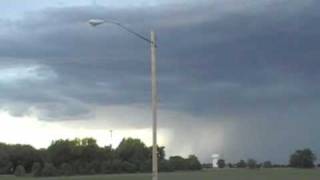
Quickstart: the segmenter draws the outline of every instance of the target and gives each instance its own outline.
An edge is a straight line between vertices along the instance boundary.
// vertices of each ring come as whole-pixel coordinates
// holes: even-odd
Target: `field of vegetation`
[[[320,180],[320,170],[315,169],[311,170],[295,169],[287,169],[283,168],[281,169],[262,169],[258,170],[240,169],[232,169],[216,170],[208,171],[186,172],[164,173],[160,174],[160,180],[212,180],[216,179],[221,180],[275,180]],[[4,176],[0,176],[0,180],[34,180],[32,179],[41,180],[151,180],[151,174],[126,174],[124,175],[110,175],[102,176],[104,175],[88,176],[59,177],[53,178],[32,178],[24,177]]]

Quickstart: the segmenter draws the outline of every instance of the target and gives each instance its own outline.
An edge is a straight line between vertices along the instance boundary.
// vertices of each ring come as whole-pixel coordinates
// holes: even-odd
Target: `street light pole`
[[[151,87],[152,95],[151,99],[152,117],[152,135],[153,139],[152,154],[152,180],[158,180],[158,156],[157,135],[157,110],[158,106],[157,77],[157,42],[156,33],[153,31],[151,31],[151,37],[150,39],[140,34],[116,21],[106,21],[102,19],[91,19],[90,21],[89,19],[89,24],[95,27],[96,26],[106,23],[113,24],[123,29],[132,34],[145,41],[149,43],[151,47]]]
[[[110,147],[112,151],[113,136],[113,130],[110,130]]]
[[[153,128],[152,127],[153,134],[153,142],[152,161],[152,180],[158,180],[158,156],[157,137],[157,108],[158,104],[157,85],[157,70],[156,53],[157,48],[156,44],[156,35],[154,31],[151,31],[151,74],[152,94],[152,108]]]

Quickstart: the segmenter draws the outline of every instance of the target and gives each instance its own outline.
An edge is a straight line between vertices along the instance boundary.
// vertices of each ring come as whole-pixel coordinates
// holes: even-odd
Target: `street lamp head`
[[[87,22],[92,26],[94,26],[94,27],[105,23],[106,22],[102,19],[91,19]]]

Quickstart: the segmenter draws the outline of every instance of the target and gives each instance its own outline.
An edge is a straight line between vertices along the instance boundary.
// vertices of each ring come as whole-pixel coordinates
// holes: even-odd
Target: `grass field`
[[[200,172],[188,172],[168,173],[164,173],[160,175],[160,180],[320,180],[320,170],[307,170],[285,169],[275,169],[253,170],[248,170],[230,169],[228,170],[202,171]],[[135,174],[133,175],[112,175],[82,176],[69,177],[49,178],[17,178],[13,176],[0,176],[1,180],[56,180],[150,180],[151,176],[148,174]]]

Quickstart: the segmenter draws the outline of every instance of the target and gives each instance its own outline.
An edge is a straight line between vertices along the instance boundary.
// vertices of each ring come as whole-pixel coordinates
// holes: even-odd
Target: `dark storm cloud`
[[[107,25],[93,29],[86,24],[87,19],[94,17],[119,20],[128,26],[148,36],[149,29],[155,29],[159,37],[159,76],[161,109],[189,113],[204,121],[199,122],[199,126],[214,121],[235,123],[238,128],[237,135],[233,136],[233,141],[247,140],[239,144],[226,143],[226,154],[233,155],[232,159],[240,158],[234,152],[239,151],[248,152],[240,155],[247,156],[258,146],[262,149],[256,158],[269,157],[277,150],[270,139],[275,139],[274,144],[285,142],[300,126],[305,130],[316,125],[319,114],[317,108],[320,104],[318,60],[319,54],[318,39],[320,28],[317,22],[320,18],[317,8],[320,4],[316,1],[284,1],[262,1],[258,3],[242,0],[240,4],[235,1],[201,1],[201,3],[166,5],[160,7],[111,9],[104,7],[85,7],[51,8],[27,14],[20,20],[0,20],[1,29],[0,34],[0,67],[2,72],[13,66],[37,66],[35,75],[27,71],[25,80],[10,76],[8,80],[0,79],[1,107],[16,115],[23,115],[33,109],[37,111],[40,119],[53,120],[74,119],[93,116],[91,110],[95,106],[142,104],[146,105],[150,102],[149,63],[149,45],[115,26]],[[292,142],[293,145],[284,150],[280,155],[284,155],[300,145],[317,147],[313,138],[316,134],[310,132]],[[276,130],[271,138],[266,138],[276,125]],[[184,129],[177,128],[176,134],[183,134]],[[264,147],[270,147],[271,154],[266,153]],[[265,138],[265,143],[259,142]],[[224,151],[219,148],[214,151]],[[41,68],[45,70],[41,75]]]

